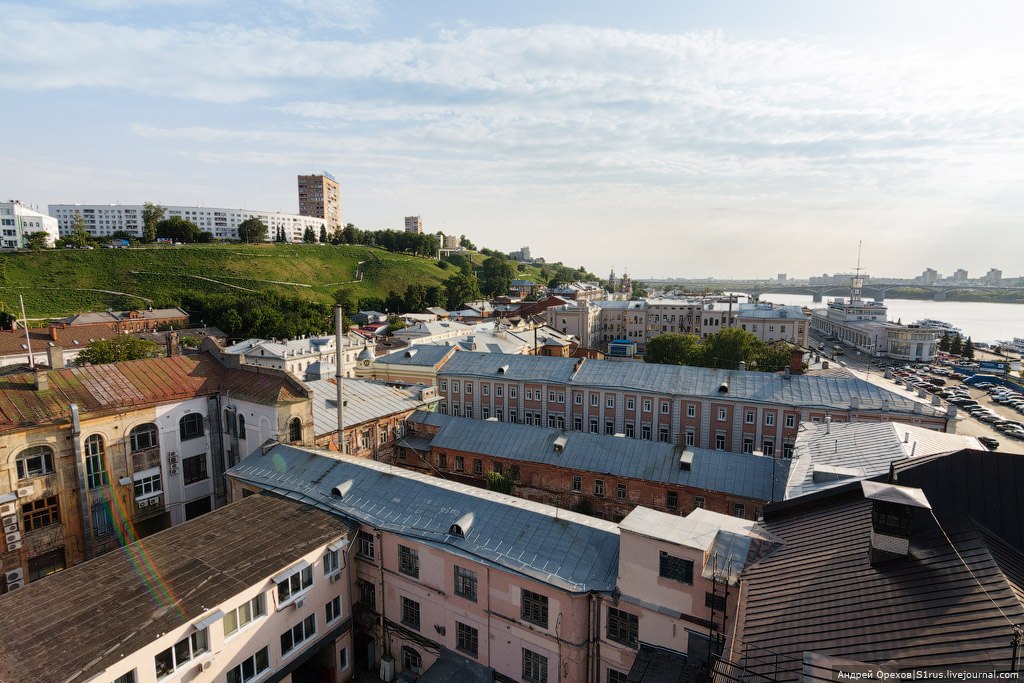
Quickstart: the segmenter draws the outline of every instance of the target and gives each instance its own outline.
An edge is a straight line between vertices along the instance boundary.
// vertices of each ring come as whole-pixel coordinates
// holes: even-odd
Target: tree
[[[46,249],[49,245],[48,233],[41,231],[27,233],[24,237],[25,243],[25,248],[35,251]]]
[[[445,307],[449,310],[457,310],[466,302],[478,299],[480,295],[478,284],[475,276],[460,274],[456,274],[451,276],[444,281],[445,297]]]
[[[309,243],[316,243],[316,235],[312,227],[306,227],[303,236],[303,242],[308,244]]]
[[[644,355],[644,362],[653,363],[683,365],[694,365],[698,364],[702,356],[701,340],[694,334],[665,333],[653,338],[647,343]]]
[[[952,337],[950,344],[950,353],[957,355],[961,355],[963,348],[963,340],[960,334],[958,333]]]
[[[250,217],[238,225],[237,231],[239,239],[244,243],[260,243],[266,240],[269,230],[266,224],[256,217]]]
[[[394,291],[389,291],[389,292],[385,301],[385,307],[387,312],[394,313],[398,313],[404,310],[405,304],[403,297]]]
[[[962,355],[967,358],[973,360],[975,356],[975,350],[973,342],[971,337],[968,337],[964,343],[962,351]]]
[[[185,336],[180,339],[180,346],[188,348],[197,348],[201,345],[201,340],[194,336]]]
[[[277,233],[274,240],[278,243],[286,243],[286,238],[285,233],[283,227],[279,227],[277,230]]]
[[[426,287],[418,283],[413,283],[407,287],[403,300],[404,306],[404,311],[413,313],[422,311],[425,307]]]
[[[492,470],[487,475],[487,489],[508,495],[512,493],[513,483],[511,479],[502,474]]]
[[[75,359],[75,364],[80,366],[87,364],[103,364],[154,357],[160,354],[161,348],[158,344],[129,335],[118,335],[110,339],[98,340],[90,343]]]
[[[152,243],[156,241],[157,237],[157,227],[159,222],[164,218],[165,212],[165,208],[154,203],[146,202],[143,207],[142,215],[143,225],[142,241],[145,243]]]
[[[476,250],[475,245],[468,239],[466,235],[461,235],[459,243],[461,247],[470,250]]]
[[[86,229],[85,221],[81,214],[76,212],[72,222],[71,233],[64,239],[65,243],[70,244],[74,246],[81,247],[87,246],[91,238]]]
[[[789,344],[781,343],[774,344],[766,344],[753,356],[753,366],[748,365],[748,369],[755,369],[762,372],[779,372],[790,366],[793,348]]]
[[[492,297],[505,295],[509,293],[512,281],[516,274],[515,266],[502,255],[496,254],[488,257],[484,262],[482,269],[481,288],[484,293]]]
[[[949,331],[944,331],[938,343],[938,349],[943,352],[949,352],[951,347],[951,336]]]
[[[404,320],[397,318],[388,325],[385,329],[384,335],[388,337],[391,337],[395,331],[406,328],[406,324]]]
[[[328,235],[327,230],[325,225],[321,225],[319,233],[319,243],[328,243]]]
[[[184,243],[194,243],[200,241],[201,231],[199,227],[194,222],[184,219],[179,216],[171,216],[172,217],[160,221],[157,225],[157,237],[168,239]]]
[[[445,305],[445,294],[442,287],[432,285],[426,287],[424,298],[425,307],[440,307]]]
[[[727,328],[706,337],[703,341],[703,358],[700,364],[706,367],[730,369],[738,369],[740,361],[745,361],[749,367],[765,343],[751,333],[737,328]]]
[[[353,288],[349,287],[342,287],[333,293],[333,297],[336,305],[342,305],[343,314],[350,315],[361,310],[371,310],[373,309],[360,308],[360,302],[357,302]]]

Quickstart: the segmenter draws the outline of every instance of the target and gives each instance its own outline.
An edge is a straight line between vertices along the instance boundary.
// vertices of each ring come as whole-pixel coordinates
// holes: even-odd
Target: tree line
[[[964,339],[960,333],[952,333],[946,330],[939,340],[938,347],[940,351],[962,356],[969,359],[974,359],[975,355],[975,348],[971,336]]]
[[[643,361],[650,363],[671,364],[737,370],[741,361],[746,362],[746,369],[767,372],[778,372],[790,366],[792,348],[787,344],[768,344],[750,332],[736,328],[727,328],[703,338],[691,334],[665,333],[653,338],[647,343]]]

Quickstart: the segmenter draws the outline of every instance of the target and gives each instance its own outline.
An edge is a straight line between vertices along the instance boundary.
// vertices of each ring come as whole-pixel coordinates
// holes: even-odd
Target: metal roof
[[[479,420],[420,411],[411,416],[408,420],[440,427],[430,443],[433,447],[481,454],[524,462],[533,462],[571,469],[721,492],[761,500],[781,499],[789,472],[790,462],[784,459],[714,450],[687,448],[693,456],[690,470],[680,468],[680,450],[672,444],[632,438],[601,435],[587,432],[566,432],[557,429],[486,420]],[[556,439],[563,443],[560,453],[555,450]]]
[[[891,463],[912,456],[916,458],[968,448],[983,449],[975,437],[942,432],[896,422],[854,422],[832,424],[802,423],[794,447],[794,453],[786,488],[785,498],[793,498],[847,483],[856,479],[875,477],[888,472]]]
[[[342,517],[458,552],[572,592],[613,591],[617,577],[619,541],[618,528],[615,524],[530,501],[424,475],[374,461],[279,444],[264,453],[257,451],[227,472],[230,477],[312,505]],[[470,513],[475,519],[463,537],[450,534],[451,525]],[[351,481],[351,486],[343,497],[331,495],[334,486]]]
[[[374,362],[378,364],[432,367],[443,361],[447,356],[455,351],[454,347],[425,344],[420,344],[387,354],[376,358]]]
[[[866,480],[861,482],[863,492],[866,499],[900,504],[925,509],[931,509],[931,505],[923,491],[919,489]]]
[[[571,358],[520,355],[516,354],[496,354],[456,353],[438,371],[438,375],[471,375],[501,380],[553,382],[570,383],[579,360]]]
[[[438,397],[424,400],[419,397],[419,391],[391,387],[381,382],[343,378],[342,383],[344,405],[343,416],[345,428],[376,420],[389,415],[407,412],[437,401]],[[313,392],[313,418],[315,436],[337,433],[337,386],[335,380],[322,379],[305,382]]]

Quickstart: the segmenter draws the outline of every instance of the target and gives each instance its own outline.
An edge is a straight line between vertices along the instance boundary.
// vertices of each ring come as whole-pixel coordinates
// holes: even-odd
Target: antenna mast
[[[851,296],[850,303],[860,303],[863,284],[863,278],[861,275],[861,261],[862,241],[859,241],[858,246],[858,254],[857,265],[855,270],[855,274],[851,281]]]

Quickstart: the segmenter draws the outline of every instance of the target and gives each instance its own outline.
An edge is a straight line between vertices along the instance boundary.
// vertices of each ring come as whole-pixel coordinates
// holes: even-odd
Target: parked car
[[[982,436],[978,437],[978,441],[987,448],[992,451],[996,451],[999,445],[999,441],[992,437]]]

